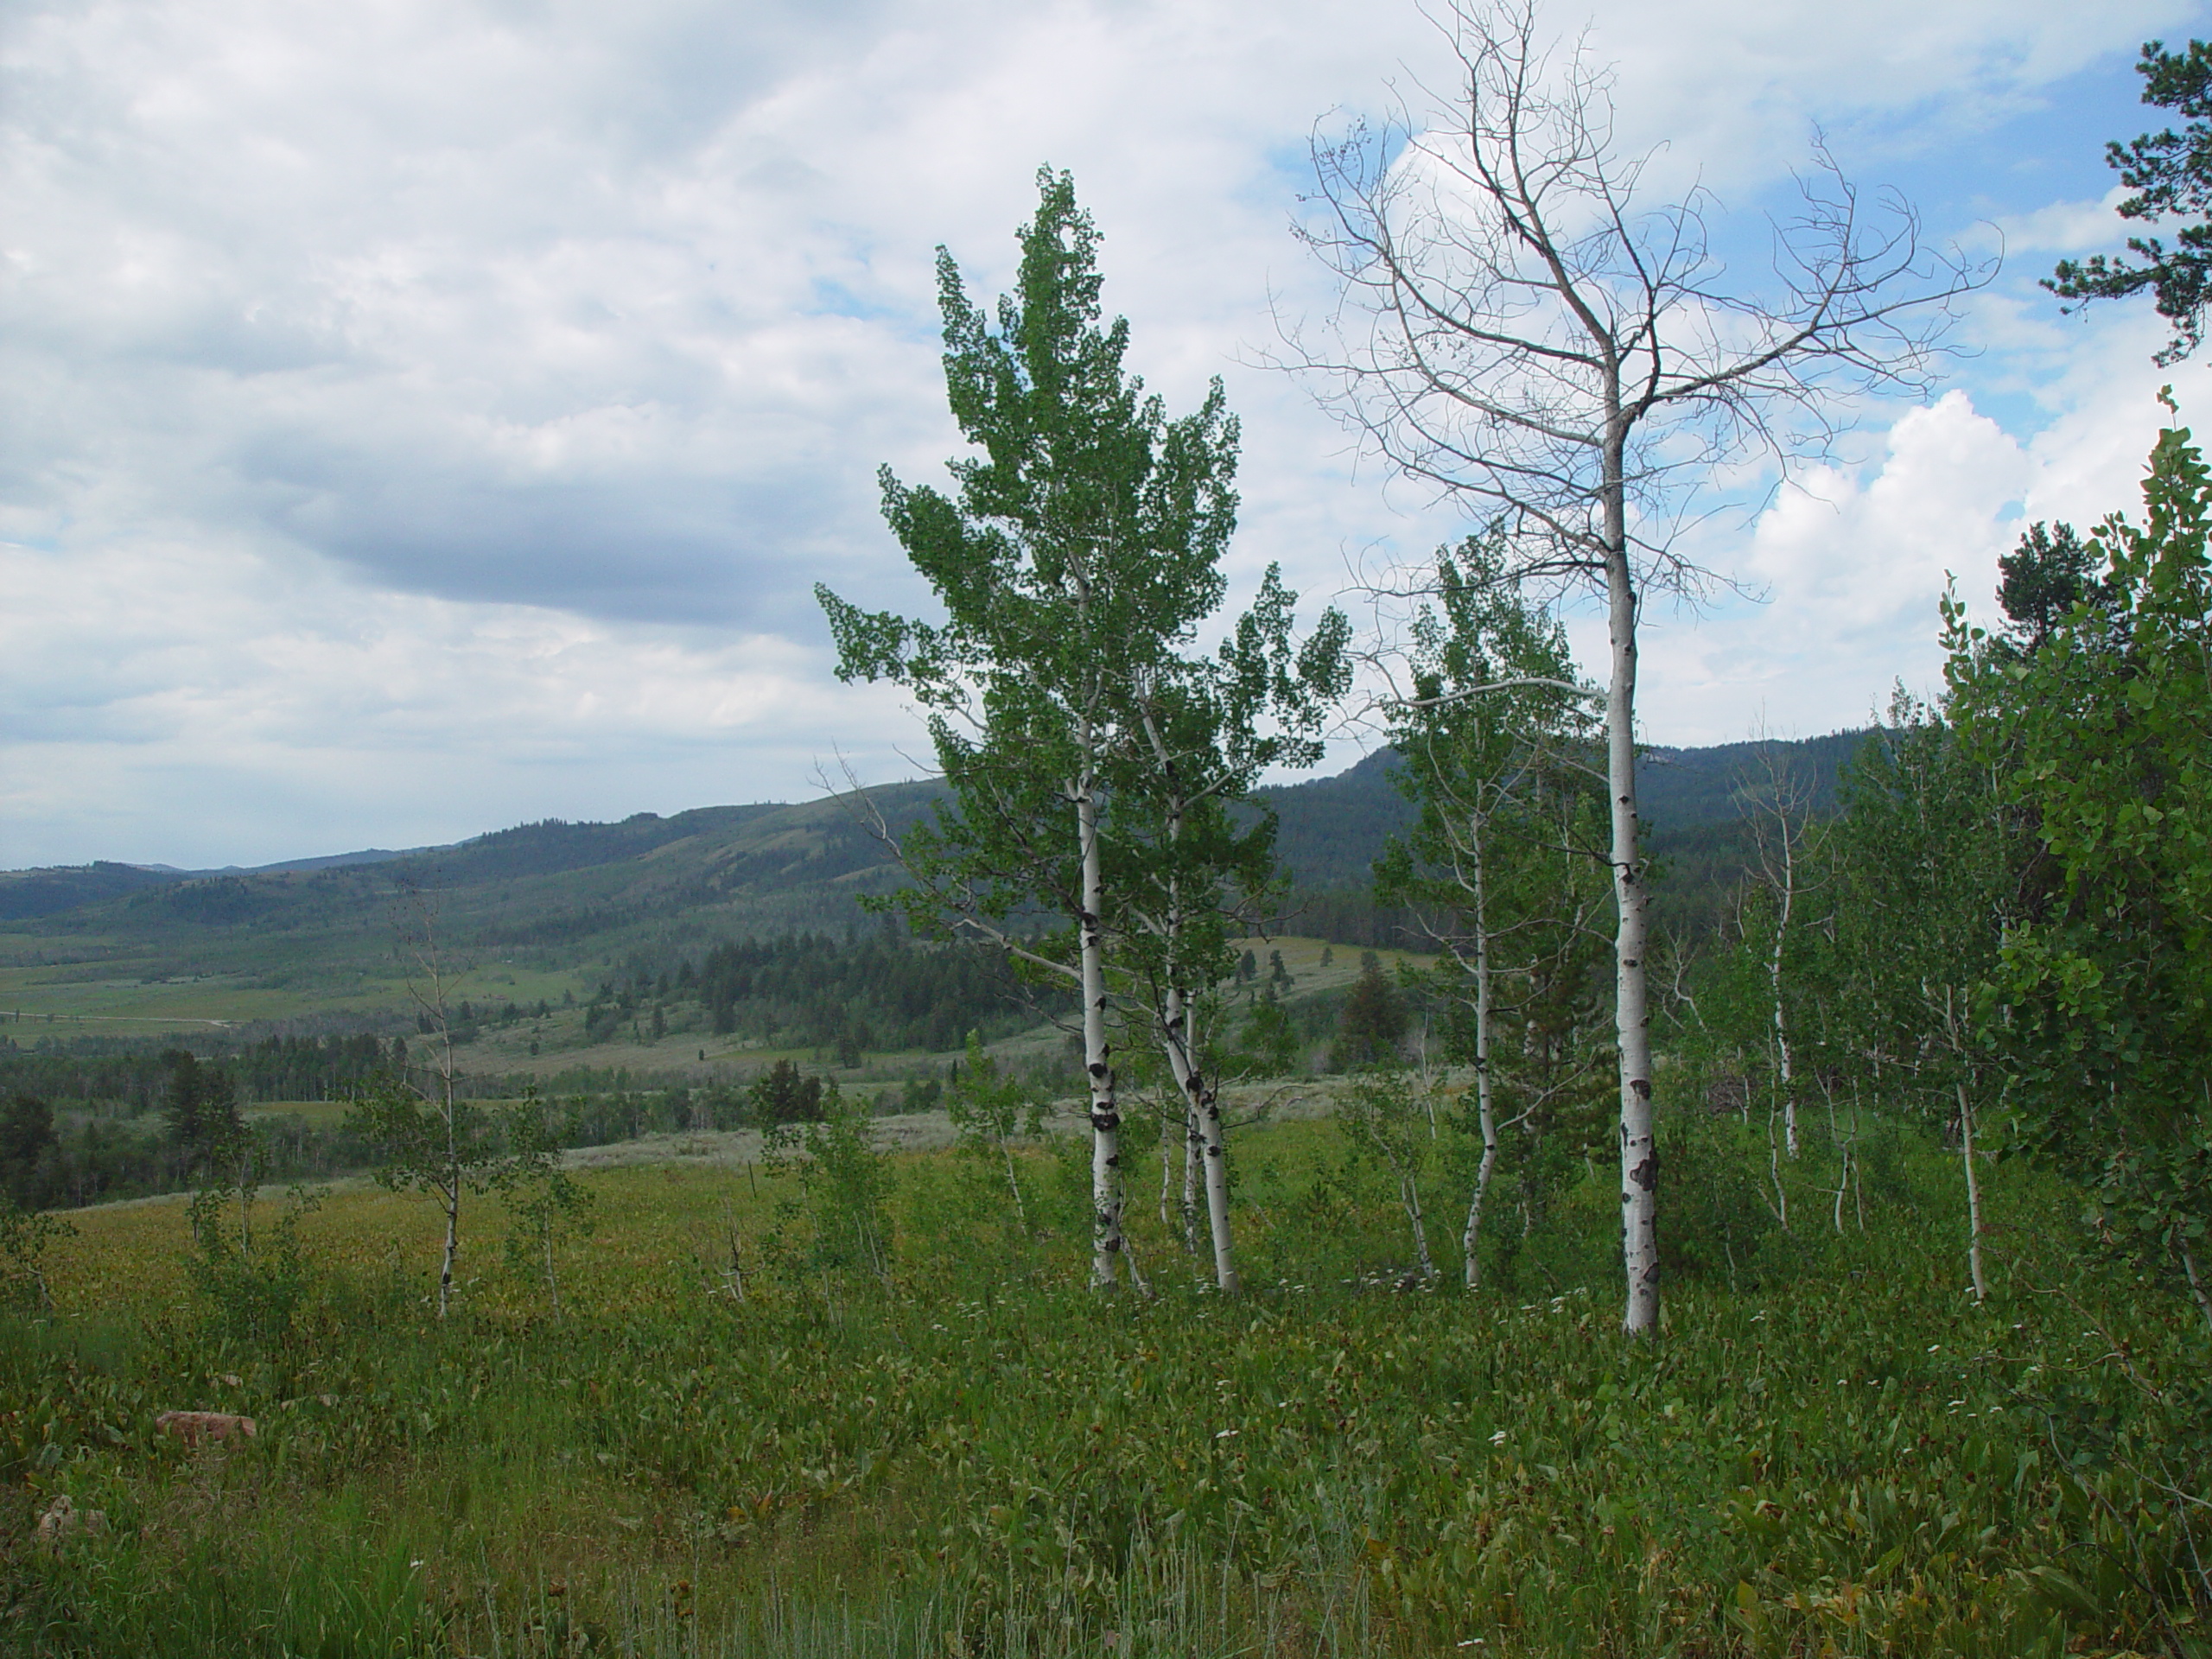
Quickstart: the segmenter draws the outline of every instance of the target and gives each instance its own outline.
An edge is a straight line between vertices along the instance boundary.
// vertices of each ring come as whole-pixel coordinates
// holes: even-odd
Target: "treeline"
[[[1770,1125],[1783,1163],[1797,1158],[1811,1122],[1850,1154],[1863,1106],[1910,1110],[1938,1128],[1956,1153],[1973,1228],[1965,1243],[1973,1294],[1985,1294],[1977,1150],[2024,1156],[2076,1182],[2089,1225],[2083,1242],[2188,1294],[2212,1325],[2212,985],[2206,916],[2212,913],[2212,477],[2186,432],[2171,429],[2153,452],[2142,527],[2115,517],[2086,539],[2066,525],[2035,525],[2001,563],[2000,623],[1977,626],[1957,601],[1945,602],[1946,690],[1931,702],[1898,694],[1887,721],[1845,768],[1838,818],[1818,818],[1805,779],[1776,766],[1750,791],[1745,816],[1755,864],[1714,945],[1678,977],[1670,1007],[1681,1079],[1699,1103]]]
[[[24,1210],[76,1207],[185,1190],[195,1180],[194,1146],[161,1116],[123,1120],[56,1114],[50,1103],[34,1096],[15,1093],[0,1104],[0,1194]],[[250,1125],[267,1179],[278,1181],[315,1180],[361,1169],[372,1161],[372,1148],[342,1127],[319,1127],[296,1113],[256,1117]]]
[[[29,1046],[0,1038],[0,1091],[102,1109],[113,1116],[133,1117],[157,1109],[171,1075],[175,1039],[45,1039]],[[219,1036],[198,1039],[194,1052],[221,1063],[245,1103],[340,1100],[378,1072],[405,1066],[408,1051],[404,1037],[386,1040],[371,1033],[321,1036],[271,1036],[241,1045]]]
[[[687,956],[669,965],[633,960],[620,977],[602,982],[586,1009],[586,1037],[596,1042],[629,1028],[642,1037],[696,1026],[714,1033],[835,1051],[842,1064],[855,1065],[864,1051],[950,1051],[974,1031],[989,1039],[1011,1034],[1072,1006],[1065,990],[1020,982],[1005,957],[992,952],[920,944],[886,928],[866,935],[852,928],[843,939],[812,931],[715,945],[696,962]]]
[[[1371,886],[1292,889],[1276,915],[1268,919],[1265,931],[1273,936],[1291,935],[1315,938],[1335,944],[1372,949],[1425,949],[1426,940],[1414,912],[1408,907],[1379,901]]]
[[[350,1119],[316,1125],[300,1114],[243,1116],[238,1063],[207,1062],[179,1049],[155,1057],[156,1080],[145,1113],[128,1119],[56,1112],[51,1102],[18,1090],[0,1103],[0,1196],[24,1211],[71,1207],[193,1189],[204,1184],[218,1155],[235,1160],[240,1143],[250,1146],[257,1178],[264,1184],[319,1179],[372,1167],[380,1150]],[[760,1128],[820,1122],[840,1095],[835,1081],[802,1071],[786,1058],[748,1081],[724,1078],[705,1085],[611,1090],[553,1097],[543,1103],[545,1144],[555,1150],[608,1145],[657,1135]],[[954,1060],[943,1077],[919,1077],[846,1097],[853,1107],[878,1115],[937,1107],[960,1070]],[[365,1092],[391,1086],[397,1073],[377,1071],[361,1080]]]

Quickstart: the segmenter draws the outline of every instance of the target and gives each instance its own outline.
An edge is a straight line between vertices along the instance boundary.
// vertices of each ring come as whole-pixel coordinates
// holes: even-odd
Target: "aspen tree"
[[[952,461],[953,495],[880,474],[886,520],[947,613],[941,624],[866,611],[817,587],[838,650],[841,678],[887,679],[906,688],[924,710],[951,800],[898,843],[913,887],[895,899],[919,931],[984,939],[1078,989],[1092,1142],[1093,1287],[1112,1288],[1123,1249],[1121,1122],[1111,1047],[1109,951],[1121,922],[1109,898],[1109,869],[1122,863],[1107,830],[1114,765],[1137,741],[1131,692],[1141,683],[1173,683],[1173,655],[1223,599],[1219,559],[1235,524],[1237,428],[1217,380],[1198,412],[1174,421],[1122,366],[1129,332],[1125,319],[1102,327],[1096,228],[1077,205],[1071,175],[1040,170],[1038,213],[1019,233],[1022,253],[1015,292],[1001,299],[995,319],[972,302],[951,254],[940,248],[938,264],[948,401],[964,436],[982,453]],[[1058,948],[1016,933],[1015,918],[1042,906],[1069,924]]]
[[[2001,801],[2032,834],[2032,859],[1973,1014],[1987,1057],[2003,1074],[2010,1144],[2079,1182],[2090,1200],[2100,1243],[2184,1289],[2212,1329],[2212,472],[2167,392],[2169,422],[2151,453],[2139,518],[2114,513],[2095,528],[2073,603],[2026,649],[1971,626],[1955,600],[1946,605],[1950,706],[1969,754],[1992,774]]]
[[[1695,596],[1710,579],[1676,545],[1679,531],[1711,511],[1724,479],[1761,454],[1783,463],[1826,449],[1829,392],[1926,385],[1948,302],[1986,276],[1955,259],[1928,258],[1910,210],[1872,214],[1820,150],[1795,219],[1777,226],[1776,272],[1766,297],[1728,290],[1705,232],[1712,200],[1700,190],[1655,203],[1643,187],[1645,162],[1615,149],[1606,74],[1575,49],[1556,64],[1538,35],[1534,0],[1456,0],[1435,15],[1453,56],[1454,84],[1440,108],[1314,143],[1318,194],[1303,238],[1338,281],[1342,301],[1320,332],[1289,331],[1289,365],[1312,373],[1323,400],[1402,474],[1462,500],[1507,536],[1518,575],[1589,591],[1603,601],[1610,638],[1604,721],[1611,827],[1626,1332],[1648,1334],[1658,1322],[1657,1159],[1647,983],[1648,899],[1636,770],[1639,615],[1652,590]]]
[[[1756,769],[1738,777],[1736,791],[1745,801],[1756,851],[1752,878],[1769,902],[1763,964],[1767,989],[1769,1045],[1772,1052],[1775,1090],[1783,1127],[1783,1149],[1793,1162],[1800,1156],[1798,1044],[1791,1012],[1799,993],[1789,982],[1798,937],[1805,931],[1801,906],[1819,888],[1827,828],[1814,816],[1815,786],[1775,745],[1765,743],[1758,756]]]
[[[1977,1302],[1987,1294],[1975,1159],[1976,1118],[1993,1084],[1984,1020],[1978,1020],[1975,990],[1995,970],[2025,862],[2024,826],[1999,794],[1996,775],[1941,709],[1897,691],[1883,728],[1872,735],[1843,772],[1844,810],[1832,830],[1836,955],[1839,960],[1838,1034],[1884,1093],[1916,1100],[1922,1110],[1956,1121],[1968,1213],[1968,1281]]]
[[[1293,596],[1270,566],[1257,599],[1214,658],[1178,662],[1136,685],[1135,734],[1123,785],[1116,791],[1116,828],[1131,849],[1126,949],[1134,980],[1184,1104],[1189,1130],[1186,1144],[1201,1173],[1218,1289],[1234,1294],[1240,1287],[1229,1221],[1226,1151],[1219,1103],[1219,1077],[1199,1027],[1215,985],[1234,976],[1237,956],[1230,945],[1274,882],[1274,817],[1263,810],[1240,827],[1229,811],[1271,766],[1306,767],[1320,759],[1319,725],[1349,686],[1348,621],[1331,609],[1301,646],[1292,642]]]
[[[433,898],[418,887],[403,882],[397,895],[402,957],[410,994],[417,1005],[418,1022],[430,1039],[429,1065],[380,1079],[357,1096],[346,1127],[385,1154],[376,1178],[391,1191],[411,1187],[435,1198],[444,1219],[436,1305],[442,1319],[449,1313],[461,1243],[461,1212],[466,1194],[487,1191],[500,1156],[489,1114],[461,1094],[450,998],[454,976],[442,952]]]
[[[492,1111],[467,1096],[455,1050],[450,997],[456,979],[438,941],[436,908],[429,894],[404,883],[399,890],[403,962],[422,1024],[434,1041],[428,1065],[378,1077],[354,1096],[346,1120],[346,1130],[377,1148],[381,1157],[373,1176],[386,1190],[421,1192],[436,1201],[444,1222],[436,1300],[440,1318],[448,1316],[456,1287],[464,1199],[533,1180],[551,1179],[566,1187],[557,1173],[557,1150],[531,1118],[540,1111],[534,1097],[518,1106]]]
[[[1425,988],[1461,1009],[1452,1046],[1474,1065],[1474,1129],[1482,1146],[1462,1231],[1464,1284],[1478,1287],[1480,1230],[1503,1134],[1548,1103],[1546,1085],[1522,1087],[1514,1110],[1501,1103],[1500,1039],[1518,1034],[1526,1007],[1583,953],[1599,897],[1592,878],[1603,868],[1581,849],[1595,839],[1597,801],[1589,772],[1601,745],[1561,629],[1504,578],[1503,552],[1493,543],[1472,537],[1455,551],[1438,555],[1429,601],[1414,619],[1409,689],[1388,704],[1390,743],[1402,759],[1397,780],[1419,812],[1408,833],[1393,840],[1376,865],[1378,898],[1410,906],[1440,957],[1437,969],[1421,976]]]

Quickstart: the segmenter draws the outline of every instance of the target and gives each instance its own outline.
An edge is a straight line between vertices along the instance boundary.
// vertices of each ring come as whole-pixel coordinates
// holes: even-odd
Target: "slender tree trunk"
[[[561,1312],[555,1258],[552,1217],[549,1210],[543,1230],[543,1251],[552,1315],[557,1319]]]
[[[1170,863],[1165,944],[1164,1007],[1158,1008],[1160,1037],[1203,1155],[1202,1163],[1217,1287],[1224,1294],[1236,1294],[1242,1285],[1235,1264],[1228,1201],[1225,1144],[1218,1112],[1217,1090],[1205,1079],[1194,1005],[1188,993],[1188,968],[1183,958],[1185,924],[1178,867],[1185,802],[1179,792],[1175,764],[1150,713],[1145,715],[1145,730],[1169,792],[1166,830]]]
[[[438,1313],[442,1319],[448,1316],[454,1287],[455,1264],[459,1245],[458,1222],[460,1195],[457,1176],[449,1172],[448,1179],[441,1195],[444,1200],[446,1223],[440,1275]]]
[[[728,1235],[729,1251],[729,1265],[724,1275],[735,1301],[743,1302],[747,1300],[744,1284],[739,1234],[734,1220],[733,1207],[726,1196],[723,1201],[726,1230]]]
[[[2209,1289],[2202,1275],[2194,1254],[2186,1243],[2177,1245],[2177,1250],[2191,1294],[2209,1326],[2212,1326],[2212,1289]]]
[[[1475,952],[1476,1014],[1474,1039],[1478,1121],[1483,1147],[1463,1235],[1464,1284],[1470,1292],[1479,1287],[1480,1272],[1478,1249],[1481,1220],[1498,1152],[1492,1076],[1492,973],[1487,925],[1484,841],[1479,814],[1471,817],[1469,842]]]
[[[443,1196],[446,1202],[446,1230],[442,1259],[438,1315],[442,1320],[449,1312],[459,1243],[458,1224],[462,1185],[457,1137],[456,1105],[451,1039],[445,1015],[442,985],[438,988],[438,1015],[442,1047],[441,1081],[445,1128],[447,1132],[446,1164]]]
[[[1607,430],[1604,509],[1611,669],[1605,709],[1611,836],[1611,856],[1617,905],[1616,1020],[1620,1085],[1620,1163],[1625,1289],[1624,1330],[1632,1337],[1650,1334],[1657,1325],[1660,1294],[1656,1221],[1657,1170],[1645,962],[1648,932],[1647,897],[1640,855],[1636,786],[1634,720],[1637,652],[1637,602],[1627,553],[1622,425],[1616,401]]]
[[[1132,1287],[1141,1299],[1149,1301],[1153,1294],[1151,1285],[1141,1267],[1134,1237],[1124,1235],[1122,1252],[1128,1268]]]
[[[1792,1055],[1783,995],[1783,952],[1794,902],[1794,858],[1787,816],[1777,802],[1783,859],[1777,916],[1769,963],[1778,1080],[1783,1118],[1785,1150],[1793,1161],[1800,1155],[1795,1099]]]
[[[1162,1103],[1159,1152],[1161,1160],[1161,1173],[1159,1206],[1160,1219],[1164,1233],[1173,1228],[1172,1205],[1173,1160],[1168,1121]]]
[[[1480,1272],[1478,1249],[1480,1227],[1497,1155],[1497,1142],[1494,1124],[1488,1117],[1486,1108],[1478,1108],[1484,1113],[1483,1123],[1484,1148],[1478,1166],[1463,1236],[1465,1288],[1472,1291],[1479,1287]]]
[[[997,1137],[1006,1165],[1010,1190],[1016,1211],[1018,1224],[1026,1237],[1029,1232],[1025,1201],[1019,1183],[1017,1165],[1012,1154],[1011,1145],[1007,1136],[1001,1132]]]
[[[1197,1097],[1207,1211],[1212,1238],[1217,1288],[1224,1294],[1234,1295],[1241,1293],[1241,1277],[1235,1264],[1229,1203],[1225,1141],[1220,1114],[1217,1090],[1194,1069],[1192,1081]]]
[[[1198,1198],[1201,1169],[1204,1160],[1202,1136],[1196,1114],[1190,1110],[1188,1098],[1185,1096],[1184,1151],[1181,1212],[1185,1254],[1197,1255],[1198,1249]]]
[[[1858,1230],[1863,1235],[1866,1230],[1864,1205],[1863,1172],[1854,1157],[1852,1168],[1853,1188]],[[1860,1124],[1858,1103],[1855,1097],[1853,1112],[1853,1144],[1854,1147]]]
[[[1217,1092],[1205,1078],[1197,1058],[1198,1049],[1192,1027],[1189,999],[1179,987],[1171,986],[1166,994],[1166,1053],[1198,1140],[1217,1287],[1225,1294],[1236,1294],[1242,1283],[1235,1262],[1228,1202],[1225,1141],[1221,1124]]]
[[[1774,1131],[1776,1114],[1770,1110],[1768,1128],[1770,1152],[1770,1178],[1775,1196],[1774,1208],[1782,1230],[1786,1234],[1790,1231],[1788,1206],[1788,1193],[1783,1173],[1780,1150],[1776,1141]]]
[[[1085,775],[1075,791],[1081,866],[1080,964],[1086,1077],[1090,1099],[1090,1115],[1092,1131],[1093,1256],[1091,1282],[1094,1290],[1112,1290],[1119,1280],[1115,1259],[1122,1252],[1120,1123],[1107,1032],[1107,997],[1104,965],[1103,865],[1094,778]],[[1087,722],[1081,735],[1086,753],[1091,735]]]
[[[1956,1096],[1960,1109],[1962,1156],[1969,1214],[1969,1260],[1974,1299],[1978,1304],[1986,1300],[1987,1294],[1981,1247],[1982,1229],[1978,1179],[1974,1163],[1974,1119],[1969,1094],[1963,1079],[1955,1083]]]
[[[1428,1247],[1415,1174],[1409,1166],[1400,1173],[1402,1199],[1409,1220],[1416,1248],[1419,1271],[1423,1286],[1433,1286],[1440,1276],[1433,1264]]]

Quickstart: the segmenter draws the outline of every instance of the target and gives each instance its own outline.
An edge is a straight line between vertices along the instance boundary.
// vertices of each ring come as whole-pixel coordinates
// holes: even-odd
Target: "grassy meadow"
[[[1987,1173],[1992,1301],[1966,1297],[1956,1160],[1894,1125],[1870,1137],[1839,1203],[1835,1163],[1815,1148],[1789,1173],[1792,1224],[1729,1228],[1713,1195],[1756,1194],[1769,1158],[1763,1134],[1672,1119],[1682,1217],[1661,1338],[1639,1347],[1618,1336],[1611,1179],[1598,1168],[1529,1209],[1497,1200],[1484,1289],[1457,1287],[1459,1203],[1441,1167],[1426,1196],[1445,1282],[1414,1288],[1396,1185],[1320,1120],[1248,1128],[1234,1144],[1247,1296],[1224,1300],[1160,1212],[1157,1153],[1132,1160],[1130,1222],[1152,1297],[1086,1293],[1082,1143],[1031,1146],[1007,1163],[943,1150],[888,1160],[889,1196],[781,1169],[640,1166],[588,1171],[594,1230],[556,1241],[556,1313],[539,1240],[516,1239],[495,1200],[473,1200],[454,1316],[433,1316],[437,1221],[428,1203],[350,1185],[302,1217],[255,1300],[195,1275],[182,1203],[156,1200],[80,1212],[47,1258],[53,1310],[0,1317],[0,1651],[39,1655],[2030,1655],[2208,1652],[2195,1549],[2212,1546],[2202,1510],[2206,1335],[2178,1299],[2084,1266],[2067,1196],[2006,1164]],[[152,1428],[167,1408],[251,1413],[256,1440],[189,1452]],[[106,1524],[47,1549],[32,1529],[60,1494]],[[863,1219],[895,1239],[883,1273],[854,1243]]]

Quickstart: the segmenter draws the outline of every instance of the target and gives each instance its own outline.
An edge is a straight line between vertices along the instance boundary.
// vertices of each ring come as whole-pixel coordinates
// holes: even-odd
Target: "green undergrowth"
[[[0,1650],[29,1654],[264,1655],[2027,1655],[2209,1652],[2203,1585],[2207,1341],[2192,1310],[2082,1266],[2066,1195],[2003,1166],[1987,1176],[1993,1300],[1967,1299],[1955,1160],[1898,1129],[1838,1202],[1817,1150],[1783,1173],[1792,1222],[1779,1225],[1764,1138],[1731,1126],[1677,1126],[1682,1237],[1660,1338],[1636,1345],[1619,1336],[1607,1171],[1553,1184],[1541,1205],[1497,1205],[1484,1290],[1457,1288],[1452,1177],[1440,1170],[1430,1206],[1444,1285],[1410,1290],[1397,1191],[1317,1123],[1247,1133],[1236,1196],[1251,1293],[1223,1300],[1156,1212],[1157,1164],[1133,1167],[1133,1228],[1155,1294],[1099,1298],[1082,1290],[1080,1169],[1049,1149],[1016,1159],[1025,1210],[1016,1213],[1003,1160],[921,1156],[898,1164],[888,1277],[840,1262],[824,1190],[785,1174],[632,1170],[594,1175],[599,1230],[568,1249],[558,1318],[538,1285],[487,1268],[443,1325],[428,1311],[421,1217],[381,1194],[334,1198],[301,1234],[316,1278],[289,1332],[254,1342],[151,1264],[177,1236],[158,1207],[90,1218],[54,1264],[58,1311],[0,1329]],[[252,1412],[257,1439],[192,1452],[154,1433],[154,1414],[176,1405]],[[63,1493],[106,1524],[48,1552],[31,1526]],[[745,1300],[725,1273],[734,1226]]]

